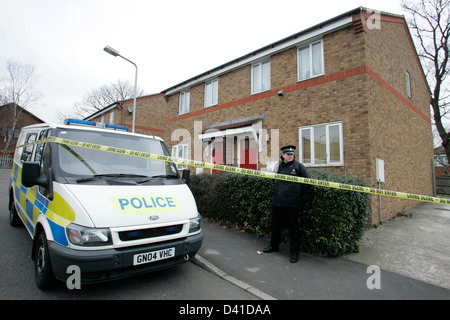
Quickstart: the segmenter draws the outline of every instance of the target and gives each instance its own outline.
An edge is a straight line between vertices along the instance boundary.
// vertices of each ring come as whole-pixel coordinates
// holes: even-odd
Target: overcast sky
[[[135,68],[130,63],[118,57],[113,57],[102,50],[107,44],[138,65],[138,86],[148,94],[157,93],[187,79],[314,25],[361,6],[403,15],[400,5],[401,0],[322,0],[318,1],[284,0],[160,0],[0,0],[0,67],[3,71],[9,59],[34,66],[36,73],[40,76],[37,88],[43,93],[42,101],[29,110],[46,121],[55,121],[55,111],[68,109],[85,94],[91,90],[121,79],[127,79],[134,85]]]

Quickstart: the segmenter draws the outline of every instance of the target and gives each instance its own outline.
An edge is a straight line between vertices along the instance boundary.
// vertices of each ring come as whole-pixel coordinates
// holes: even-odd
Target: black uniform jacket
[[[273,206],[296,208],[296,207],[300,207],[302,191],[304,192],[310,186],[305,184],[294,182],[290,182],[282,180],[275,180],[274,187]],[[286,163],[284,161],[280,162],[279,167],[277,173],[281,174],[297,176],[309,178],[309,174],[306,169],[305,166],[297,161],[293,160],[293,161]]]

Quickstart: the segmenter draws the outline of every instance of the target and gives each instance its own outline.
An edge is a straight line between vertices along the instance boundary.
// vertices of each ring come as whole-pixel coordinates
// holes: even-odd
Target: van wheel
[[[10,200],[9,205],[9,219],[10,225],[14,227],[18,227],[22,225],[21,221],[16,210],[14,200]]]
[[[55,279],[52,268],[50,258],[46,237],[44,231],[39,234],[35,248],[35,259],[34,263],[35,271],[35,280],[36,284],[41,290],[45,290],[51,288],[55,282]]]

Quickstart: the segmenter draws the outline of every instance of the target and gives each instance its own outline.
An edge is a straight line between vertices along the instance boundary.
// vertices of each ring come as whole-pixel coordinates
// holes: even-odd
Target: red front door
[[[215,164],[223,164],[223,158],[224,154],[223,149],[223,141],[219,141],[217,142],[213,142],[212,161]],[[212,173],[222,173],[222,171],[214,170],[212,170]]]
[[[245,168],[250,169],[257,170],[257,146],[255,141],[254,138],[244,137],[246,138],[240,139],[240,146],[239,144],[240,152],[240,162],[239,164],[241,168]]]

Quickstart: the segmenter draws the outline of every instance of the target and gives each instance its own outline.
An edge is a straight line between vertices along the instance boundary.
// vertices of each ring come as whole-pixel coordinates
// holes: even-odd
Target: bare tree
[[[13,118],[11,122],[13,132],[15,131],[18,119],[23,109],[28,109],[40,99],[42,95],[35,87],[35,83],[37,79],[33,66],[26,64],[21,64],[10,59],[7,63],[5,75],[0,78],[0,90],[2,98],[1,99],[3,104],[12,103],[13,105]],[[7,140],[5,150],[7,150],[10,144],[13,135],[10,135]]]
[[[424,68],[431,91],[431,97],[430,102],[433,112],[434,124],[447,154],[448,159],[450,159],[450,132],[445,122],[449,119],[449,99],[450,93],[448,85],[449,61],[450,14],[450,0],[428,0],[414,1],[402,0],[402,8],[408,13],[408,23],[414,34],[418,42],[418,53]]]
[[[104,85],[97,89],[94,89],[84,95],[81,101],[75,103],[72,109],[69,113],[76,117],[83,118],[95,112],[100,110],[113,103],[125,100],[132,99],[134,96],[134,84],[132,85],[126,80],[119,80],[109,85]],[[137,96],[141,96],[145,94],[143,89],[137,88]],[[60,113],[59,118],[68,116]]]

